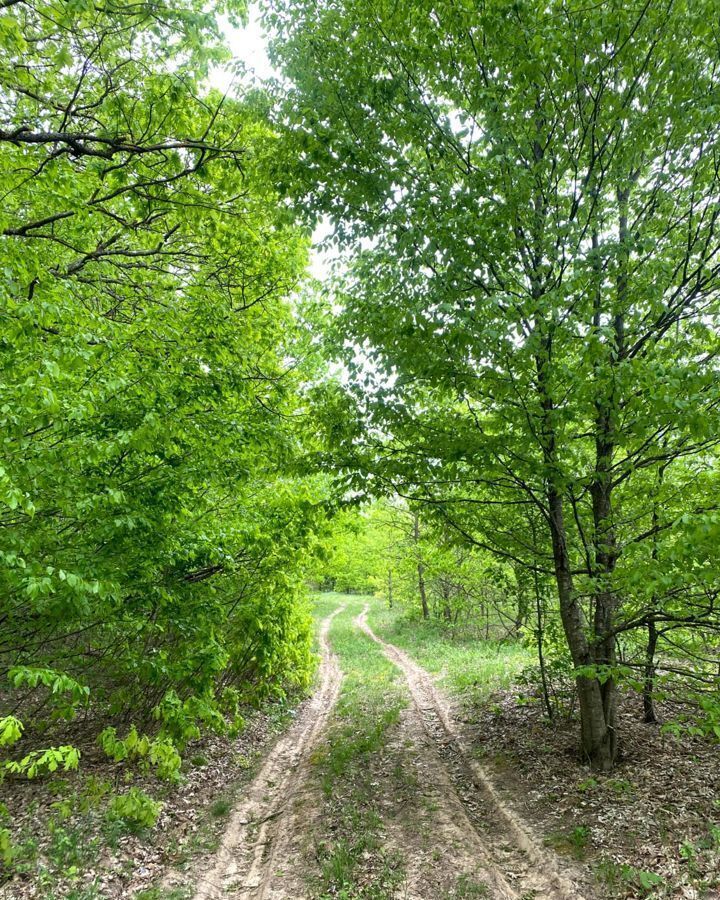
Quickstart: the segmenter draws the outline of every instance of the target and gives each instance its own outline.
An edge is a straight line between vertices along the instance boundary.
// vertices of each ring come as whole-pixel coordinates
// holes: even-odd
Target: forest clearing
[[[720,37],[716,0],[0,0],[0,896],[5,900],[458,900],[476,897],[522,900],[711,900],[720,894]]]

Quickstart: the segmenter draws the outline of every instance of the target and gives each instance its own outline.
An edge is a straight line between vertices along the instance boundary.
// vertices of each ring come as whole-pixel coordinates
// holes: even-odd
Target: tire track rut
[[[358,627],[382,648],[385,656],[404,673],[411,696],[413,727],[418,723],[433,744],[442,770],[437,776],[439,781],[448,783],[449,791],[456,796],[447,798],[451,804],[457,798],[458,814],[466,820],[467,839],[479,847],[480,863],[486,871],[493,888],[493,897],[504,900],[584,900],[583,896],[567,874],[561,871],[555,858],[537,843],[524,826],[519,816],[507,806],[487,773],[477,760],[452,715],[449,703],[436,686],[431,676],[400,649],[384,641],[374,633],[367,622],[368,605],[355,620]]]
[[[269,900],[276,897],[301,897],[302,885],[285,883],[284,875],[277,872],[276,867],[293,856],[292,840],[303,833],[303,825],[298,820],[309,773],[309,758],[320,734],[324,729],[339,695],[342,677],[337,659],[329,644],[328,633],[333,619],[347,608],[341,605],[323,620],[319,634],[321,657],[318,688],[288,732],[279,739],[246,791],[242,801],[233,811],[219,848],[206,866],[210,868],[196,877],[195,900]]]

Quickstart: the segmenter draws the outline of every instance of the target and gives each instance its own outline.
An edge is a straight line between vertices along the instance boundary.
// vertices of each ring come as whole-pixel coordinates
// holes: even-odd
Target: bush
[[[127,793],[114,796],[108,807],[108,817],[110,821],[122,823],[129,830],[133,831],[154,827],[161,811],[162,805],[137,788],[131,788]]]
[[[12,862],[14,855],[11,839],[11,833],[8,828],[2,827],[0,830],[0,860],[4,866],[9,866]]]
[[[124,739],[117,738],[115,727],[109,727],[103,730],[99,737],[99,742],[106,754],[117,762],[129,760],[139,760],[146,769],[150,765],[155,766],[159,777],[164,779],[173,781],[178,779],[181,763],[181,757],[172,742],[166,739],[157,739],[151,740],[147,735],[140,736],[133,725]]]

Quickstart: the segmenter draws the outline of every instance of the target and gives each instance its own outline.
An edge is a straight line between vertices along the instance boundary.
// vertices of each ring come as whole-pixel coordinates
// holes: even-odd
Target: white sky
[[[242,62],[247,70],[246,78],[240,80],[247,82],[256,79],[263,80],[280,75],[271,64],[267,52],[267,43],[260,22],[257,4],[250,3],[248,24],[241,28],[234,28],[225,16],[219,17],[220,25],[233,55],[233,60]],[[310,259],[310,272],[313,277],[323,281],[330,273],[332,264],[336,257],[331,251],[321,251],[317,246],[330,232],[329,222],[321,222],[313,234],[313,246]],[[212,86],[224,91],[232,90],[233,82],[238,82],[238,77],[227,69],[215,69],[210,76],[210,82]]]
[[[235,59],[242,61],[248,69],[250,74],[262,79],[277,75],[277,71],[272,67],[267,54],[266,43],[259,20],[259,12],[255,3],[250,5],[248,25],[242,28],[235,28],[231,26],[226,16],[219,17],[219,23]],[[226,89],[230,86],[232,79],[231,74],[217,69],[211,78],[211,83],[221,89]]]

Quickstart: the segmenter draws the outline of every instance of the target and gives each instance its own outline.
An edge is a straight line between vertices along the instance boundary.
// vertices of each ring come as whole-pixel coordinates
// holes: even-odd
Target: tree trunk
[[[593,501],[595,569],[593,573],[597,587],[594,598],[595,609],[592,643],[589,664],[596,668],[599,679],[599,687],[604,720],[609,733],[608,749],[610,758],[607,768],[611,768],[617,751],[617,743],[615,730],[617,691],[614,669],[616,665],[615,640],[613,629],[615,610],[617,601],[610,582],[617,557],[612,511],[609,467],[612,444],[602,439],[607,425],[601,425],[602,431],[597,441],[598,449],[596,477],[590,489]]]
[[[594,770],[610,771],[614,765],[617,749],[615,725],[615,704],[614,685],[610,678],[603,685],[597,676],[581,674],[575,678],[581,719],[581,742],[583,754]],[[589,666],[595,663],[587,638],[585,618],[575,596],[567,549],[562,499],[552,487],[548,493],[555,573],[562,620],[573,662],[577,668]]]
[[[655,725],[658,721],[655,708],[654,694],[655,688],[656,666],[655,658],[657,649],[658,635],[656,620],[656,615],[658,607],[658,599],[654,594],[651,601],[651,612],[647,626],[647,639],[643,691],[643,718],[645,723]],[[657,494],[653,502],[652,525],[654,532],[653,539],[652,558],[656,566],[658,565],[658,550],[657,529],[659,520],[658,507],[658,499]],[[656,488],[658,491],[664,480],[665,465],[661,465],[658,471]]]
[[[618,237],[619,243],[618,268],[612,325],[612,336],[609,341],[606,370],[598,364],[595,388],[595,471],[590,487],[593,517],[593,557],[591,574],[595,583],[593,634],[588,662],[597,672],[602,715],[599,721],[604,723],[607,733],[597,763],[602,770],[612,768],[617,753],[616,716],[617,689],[614,671],[616,664],[614,625],[618,600],[613,589],[613,575],[619,554],[613,512],[613,457],[615,449],[619,402],[615,385],[615,369],[622,361],[625,351],[625,332],[624,313],[628,284],[629,237],[628,216],[629,186],[621,186],[617,191],[619,216]],[[603,296],[602,273],[599,272],[594,305],[593,327],[599,332],[602,327]],[[597,247],[597,233],[592,233],[593,246]]]
[[[515,566],[514,569],[515,582],[517,587],[517,600],[516,613],[514,621],[514,631],[516,635],[520,635],[522,629],[529,620],[531,609],[531,601],[525,588],[524,580],[519,570],[520,566]],[[533,540],[535,527],[532,522]]]
[[[418,587],[420,595],[422,609],[423,619],[429,619],[429,608],[427,598],[424,574],[424,566],[422,562],[418,562],[417,570],[418,578]]]
[[[425,567],[420,557],[419,542],[420,533],[419,528],[419,516],[416,512],[413,519],[413,537],[415,542],[418,562],[417,563],[418,588],[420,596],[422,609],[423,619],[429,619],[429,612],[424,575]]]
[[[551,701],[545,662],[543,641],[544,637],[543,617],[541,596],[536,582],[536,602],[537,628],[536,632],[538,659],[540,669],[543,699],[548,717],[551,721],[554,717],[554,710]]]
[[[646,658],[644,672],[643,699],[644,722],[650,724],[656,724],[658,720],[656,714],[654,702],[655,677],[656,673],[655,656],[658,636],[655,618],[651,617],[648,623],[648,636],[646,650]]]
[[[393,589],[392,570],[390,567],[388,570],[388,605],[391,610],[393,606]]]
[[[551,700],[547,676],[544,652],[544,631],[543,606],[538,571],[534,567],[533,572],[533,582],[535,598],[536,618],[536,642],[541,679],[543,701],[549,720],[554,719],[554,711]],[[537,551],[536,523],[531,517],[530,522],[533,544],[533,551]]]
[[[443,578],[441,581],[441,591],[443,602],[442,614],[445,621],[450,622],[452,618],[452,613],[450,603],[450,596],[451,590],[450,585],[447,580]]]
[[[548,516],[552,542],[554,572],[557,586],[561,618],[572,660],[576,668],[591,666],[596,662],[587,637],[587,622],[575,593],[568,550],[562,497],[554,482],[557,469],[555,432],[552,424],[553,402],[547,387],[545,361],[551,357],[552,341],[548,334],[543,343],[543,356],[538,356],[536,366],[542,411],[542,440],[544,460],[549,472],[546,484]],[[614,684],[610,678],[603,685],[596,675],[582,674],[575,677],[581,720],[581,742],[583,754],[593,768],[599,771],[609,771],[613,766],[617,750],[615,726],[615,707]]]

